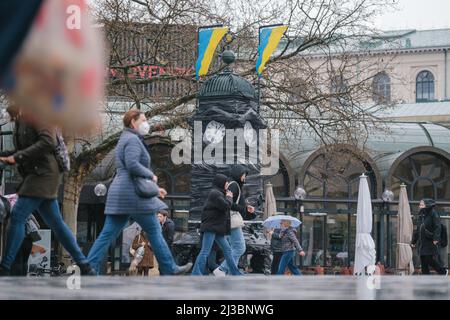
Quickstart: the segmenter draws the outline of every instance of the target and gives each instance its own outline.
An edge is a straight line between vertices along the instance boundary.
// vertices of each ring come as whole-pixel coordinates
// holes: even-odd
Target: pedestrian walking
[[[231,181],[228,188],[233,193],[233,202],[231,208],[231,227],[230,234],[227,239],[232,249],[232,255],[236,265],[238,265],[241,257],[246,252],[246,246],[242,228],[244,224],[244,220],[250,220],[256,218],[254,206],[247,205],[245,197],[243,193],[243,186],[245,183],[248,172],[245,166],[241,165],[235,165],[231,167]],[[229,272],[227,261],[225,259],[222,264],[218,268],[214,270],[214,273],[217,277],[223,275]]]
[[[293,275],[301,275],[301,273],[297,266],[294,263],[295,254],[297,251],[300,256],[305,256],[305,253],[302,248],[296,236],[296,231],[291,225],[291,221],[287,220],[282,220],[281,223],[282,228],[280,232],[280,237],[282,241],[282,249],[283,253],[281,257],[279,265],[277,275],[283,275],[287,266]]]
[[[213,187],[209,194],[201,216],[201,226],[200,230],[203,234],[201,249],[193,267],[192,275],[203,275],[205,271],[207,262],[209,256],[214,242],[217,243],[223,252],[229,267],[231,275],[240,275],[241,273],[236,265],[232,255],[232,250],[228,242],[225,237],[230,231],[230,209],[232,205],[233,194],[227,190],[228,186],[228,179],[225,175],[217,174],[213,180]]]
[[[144,113],[136,109],[132,109],[125,113],[123,120],[124,128],[115,150],[116,173],[107,195],[105,210],[106,219],[102,231],[89,252],[88,259],[94,269],[98,271],[110,245],[126,225],[130,218],[137,222],[146,233],[159,265],[161,275],[174,275],[188,272],[192,266],[191,262],[181,267],[177,266],[166,242],[163,237],[160,224],[156,216],[160,210],[167,209],[167,205],[156,196],[150,197],[141,188],[143,183],[149,189],[152,181],[157,184],[157,177],[150,169],[151,159],[143,140],[144,135],[149,134],[149,125]],[[164,189],[156,186],[159,190],[159,197],[164,198],[167,193]]]
[[[131,247],[134,253],[133,257],[135,256],[139,248],[142,248],[143,254],[142,259],[136,267],[136,275],[140,275],[147,276],[149,275],[149,270],[154,267],[154,255],[150,243],[146,237],[145,232],[141,231],[135,238],[132,243]]]
[[[77,243],[73,234],[63,220],[57,200],[59,186],[61,181],[62,171],[58,162],[56,153],[57,143],[56,128],[34,121],[31,123],[30,117],[19,108],[11,105],[7,110],[15,124],[13,138],[15,150],[0,152],[0,161],[10,165],[16,165],[22,180],[18,188],[18,199],[11,211],[10,224],[5,252],[0,265],[0,275],[9,275],[11,267],[25,237],[25,225],[33,212],[37,211],[47,226],[52,230],[56,237],[71,256],[80,269],[82,275],[94,273]]]
[[[438,258],[438,254],[439,252],[438,247],[441,240],[441,224],[439,215],[435,210],[435,201],[432,199],[422,199],[419,204],[419,209],[420,209],[417,221],[417,226],[411,243],[413,248],[417,246],[421,262],[421,268],[422,274],[426,275],[430,274],[430,266],[439,274],[444,275],[448,275],[448,270],[441,265]]]

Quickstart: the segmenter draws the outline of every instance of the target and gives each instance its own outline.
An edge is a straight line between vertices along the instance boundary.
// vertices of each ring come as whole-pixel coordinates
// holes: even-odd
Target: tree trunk
[[[77,169],[64,174],[63,183],[64,187],[62,207],[62,215],[65,222],[71,230],[76,239],[77,231],[77,218],[78,206],[82,187],[85,175],[82,169]],[[70,256],[67,251],[60,247],[60,256],[62,261],[66,266],[70,265]]]

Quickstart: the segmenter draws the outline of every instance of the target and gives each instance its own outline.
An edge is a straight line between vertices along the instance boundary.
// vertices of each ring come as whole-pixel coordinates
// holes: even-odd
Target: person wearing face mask
[[[167,209],[167,205],[157,197],[147,198],[138,196],[135,190],[133,177],[140,177],[150,179],[157,183],[157,178],[150,168],[151,159],[143,140],[144,135],[148,134],[150,128],[144,113],[136,109],[132,109],[125,113],[123,120],[124,129],[115,150],[115,162],[117,170],[107,195],[105,210],[106,219],[102,231],[89,252],[88,259],[94,269],[98,271],[110,245],[126,225],[131,218],[139,224],[146,233],[158,262],[161,275],[174,275],[189,272],[192,266],[192,262],[182,266],[177,266],[171,252],[162,234],[161,227],[156,215],[160,210]],[[159,188],[159,197],[164,198],[167,193],[163,188]]]
[[[438,247],[441,235],[441,222],[438,214],[434,209],[435,205],[435,201],[431,199],[422,199],[419,204],[419,214],[417,222],[417,228],[413,235],[411,244],[413,248],[417,245],[420,257],[422,274],[430,274],[430,266],[439,274],[444,275],[448,275],[448,270],[442,266],[437,258],[438,254]]]
[[[228,180],[227,176],[220,174],[216,174],[212,182],[213,187],[209,194],[203,209],[201,219],[201,226],[200,230],[202,234],[201,250],[196,259],[192,275],[204,275],[208,258],[214,243],[217,243],[224,253],[225,260],[229,263],[230,275],[242,275],[237,266],[232,255],[232,249],[224,236],[230,232],[230,211],[232,204],[233,195],[228,189]]]

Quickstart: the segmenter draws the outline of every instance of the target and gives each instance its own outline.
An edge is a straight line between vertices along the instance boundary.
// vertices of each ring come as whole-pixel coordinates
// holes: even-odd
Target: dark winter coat
[[[151,160],[149,153],[143,142],[143,138],[136,130],[125,128],[120,138],[115,150],[115,162],[117,173],[108,191],[105,209],[105,214],[112,215],[137,214],[148,214],[155,213],[162,209],[166,209],[168,206],[157,197],[149,198],[139,197],[135,191],[133,177],[140,177],[152,179],[154,175],[150,168]]]
[[[235,165],[231,167],[230,175],[231,181],[237,182],[238,186],[234,183],[230,184],[229,189],[233,194],[233,202],[231,210],[239,212],[242,216],[244,220],[250,220],[255,218],[257,216],[253,213],[249,213],[247,210],[247,206],[246,201],[243,190],[243,184],[240,179],[243,174],[248,174],[248,171],[246,167],[242,165]],[[236,204],[237,199],[239,195],[239,187],[242,192],[238,203]]]
[[[283,252],[290,251],[294,250],[301,251],[303,250],[296,236],[296,232],[294,228],[292,227],[288,227],[290,228],[285,228],[281,229],[280,236],[282,240],[282,250]]]
[[[19,196],[37,197],[47,199],[56,199],[57,197],[62,175],[55,155],[56,141],[56,129],[45,126],[33,125],[17,120],[15,124],[13,135],[13,141],[15,150],[1,152],[0,157],[13,156],[17,164],[17,168],[22,180],[17,190]]]
[[[271,248],[272,252],[283,252],[282,245],[282,240],[280,235],[281,231],[281,229],[275,229],[271,237]]]
[[[426,208],[420,210],[417,222],[416,230],[413,234],[412,244],[417,245],[419,255],[434,255],[438,254],[438,246],[433,244],[433,241],[440,241],[441,226],[440,219],[438,213],[434,209],[434,200],[426,199],[425,202]]]
[[[230,233],[230,210],[232,203],[231,197],[226,197],[224,186],[228,179],[225,175],[217,174],[214,178],[213,183],[213,187],[209,194],[201,216],[201,225],[200,232],[211,232],[222,235],[226,235]]]
[[[173,242],[175,230],[175,225],[173,221],[171,219],[167,218],[164,224],[162,226],[162,232],[163,236],[169,247],[170,249],[171,247]]]

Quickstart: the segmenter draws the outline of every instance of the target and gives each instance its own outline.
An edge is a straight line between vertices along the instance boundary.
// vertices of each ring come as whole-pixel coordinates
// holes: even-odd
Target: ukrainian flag
[[[207,74],[210,65],[216,49],[221,40],[225,34],[229,31],[229,27],[211,27],[209,28],[203,28],[199,30],[198,35],[198,56],[195,67],[197,80],[201,76]]]
[[[261,77],[265,65],[268,60],[277,47],[281,39],[281,38],[288,28],[289,26],[279,25],[277,26],[273,26],[261,27],[259,31],[259,36],[258,57],[256,65],[256,70],[259,77]]]

